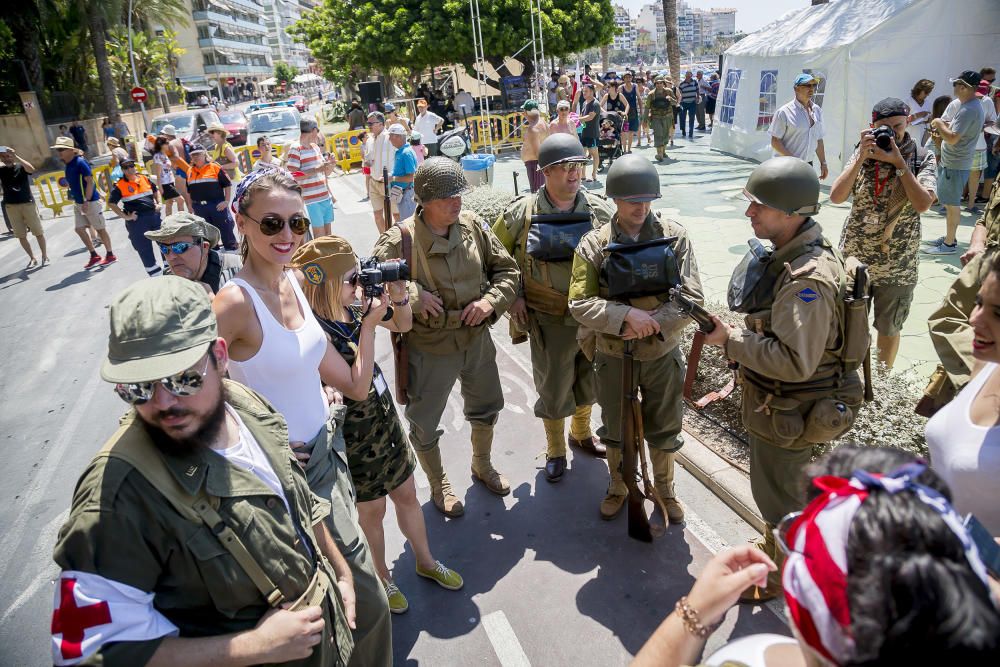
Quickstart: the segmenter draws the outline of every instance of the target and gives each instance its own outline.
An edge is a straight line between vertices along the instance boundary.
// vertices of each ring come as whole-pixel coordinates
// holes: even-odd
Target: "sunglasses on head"
[[[208,356],[200,372],[192,368],[171,376],[148,382],[130,383],[120,383],[115,385],[115,391],[122,400],[131,405],[141,405],[152,399],[156,384],[161,384],[165,390],[177,397],[191,396],[197,394],[203,386],[204,378],[207,373],[211,352]]]
[[[284,227],[286,223],[285,219],[279,216],[272,214],[268,214],[264,216],[258,221],[244,212],[242,215],[259,225],[262,233],[267,236],[273,236],[278,234]],[[294,214],[286,221],[292,232],[297,235],[304,235],[310,227],[310,222],[309,218],[301,214]]]
[[[177,242],[170,244],[158,243],[159,248],[163,257],[166,258],[172,253],[178,255],[185,253],[190,248],[197,245],[200,245],[200,242]]]

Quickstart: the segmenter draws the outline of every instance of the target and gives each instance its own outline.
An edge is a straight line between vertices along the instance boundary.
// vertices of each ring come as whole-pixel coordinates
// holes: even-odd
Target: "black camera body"
[[[872,133],[877,147],[882,150],[888,152],[892,150],[892,141],[894,137],[894,131],[888,126],[883,125],[873,129]]]
[[[381,262],[376,257],[360,258],[360,268],[358,273],[359,283],[366,298],[379,297],[385,292],[385,283],[409,279],[411,275],[406,260],[393,260]]]

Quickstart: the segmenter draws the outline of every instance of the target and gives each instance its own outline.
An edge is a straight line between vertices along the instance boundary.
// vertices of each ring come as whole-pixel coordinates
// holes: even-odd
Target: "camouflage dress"
[[[408,479],[415,469],[415,458],[402,426],[389,387],[376,363],[372,382],[367,399],[360,401],[344,398],[347,411],[343,429],[350,471],[357,493],[357,502],[372,501],[385,496]],[[329,333],[334,346],[349,365],[353,365],[357,351],[357,333],[360,327],[361,313],[359,307],[351,306],[350,311],[354,319],[353,323],[336,322],[319,318],[324,329]]]

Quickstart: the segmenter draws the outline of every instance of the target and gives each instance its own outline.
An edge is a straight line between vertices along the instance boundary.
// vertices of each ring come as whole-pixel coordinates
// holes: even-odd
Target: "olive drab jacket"
[[[559,262],[544,262],[533,258],[525,251],[531,216],[562,213],[549,199],[543,186],[539,192],[533,195],[524,195],[511,202],[494,224],[493,231],[509,253],[515,258],[521,271],[522,280],[517,296],[525,296],[524,282],[531,280],[563,295],[568,295],[573,261]],[[593,228],[597,229],[609,223],[615,212],[615,206],[602,196],[581,190],[577,194],[572,212],[587,212],[591,213]],[[528,298],[529,317],[537,318],[539,324],[561,324],[569,326],[578,326],[576,322],[568,311],[562,316],[542,312],[533,308]]]
[[[679,346],[682,329],[692,321],[668,300],[668,294],[632,299],[629,304],[607,299],[607,285],[601,269],[604,258],[603,249],[610,243],[635,243],[670,237],[678,237],[673,249],[677,259],[684,295],[698,303],[703,303],[703,292],[694,252],[685,229],[678,223],[651,211],[644,222],[636,240],[625,234],[617,224],[617,214],[606,226],[585,235],[578,246],[573,263],[569,294],[569,307],[573,316],[581,326],[578,337],[585,354],[591,358],[595,342],[597,351],[610,356],[621,357],[623,353],[622,333],[626,315],[633,306],[649,311],[660,326],[660,334],[637,340],[634,346],[634,358],[641,362],[660,358]]]
[[[414,216],[391,227],[376,242],[373,253],[381,261],[403,257],[401,225],[410,225],[412,242],[410,298],[414,306],[413,329],[405,335],[407,344],[430,354],[451,354],[465,349],[506,311],[516,297],[519,281],[519,273],[516,263],[485,223],[472,211],[462,210],[457,223],[450,225],[447,237],[437,236],[425,225],[419,207]],[[461,314],[466,305],[483,298],[493,306],[495,312],[479,326],[469,327],[461,323]],[[417,315],[417,305],[425,291],[430,291],[442,299],[444,312],[436,317]]]
[[[82,475],[76,487],[70,515],[59,533],[53,557],[63,572],[84,573],[127,586],[151,597],[149,615],[159,614],[176,627],[180,637],[207,637],[253,629],[270,608],[260,589],[206,523],[185,516],[134,466],[109,451],[128,442],[146,447],[152,442],[133,411],[125,416],[118,431]],[[167,473],[193,498],[202,488],[217,506],[216,511],[287,601],[294,601],[304,594],[319,566],[319,551],[311,528],[330,512],[330,506],[311,493],[304,474],[291,452],[284,418],[259,396],[239,384],[225,380],[226,404],[238,415],[266,455],[281,484],[285,502],[254,474],[235,466],[205,447],[186,454],[159,453]],[[338,588],[332,584],[323,598],[324,636],[309,658],[284,664],[306,666],[346,665],[354,647]],[[161,643],[163,636],[132,641],[115,639],[91,648],[80,664],[101,665],[146,665]],[[112,604],[110,614],[112,624],[118,611]],[[52,625],[57,652],[60,643]]]

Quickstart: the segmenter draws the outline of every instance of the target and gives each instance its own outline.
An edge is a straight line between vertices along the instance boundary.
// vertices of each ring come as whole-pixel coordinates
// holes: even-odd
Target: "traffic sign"
[[[131,99],[138,103],[144,103],[147,99],[147,91],[141,87],[137,86],[130,90]]]

